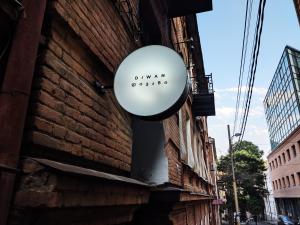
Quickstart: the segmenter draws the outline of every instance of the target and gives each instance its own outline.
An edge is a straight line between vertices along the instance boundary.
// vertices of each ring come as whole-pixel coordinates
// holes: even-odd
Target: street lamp
[[[232,137],[230,134],[230,127],[231,126],[227,125],[228,133],[229,146],[229,150],[231,155],[231,163],[232,169],[233,187],[234,198],[235,204],[235,208],[237,219],[236,218],[237,225],[240,225],[239,216],[239,208],[237,192],[236,180],[235,176],[234,161],[233,159],[234,157],[232,145],[232,138],[234,137],[241,136],[241,133],[235,133]]]

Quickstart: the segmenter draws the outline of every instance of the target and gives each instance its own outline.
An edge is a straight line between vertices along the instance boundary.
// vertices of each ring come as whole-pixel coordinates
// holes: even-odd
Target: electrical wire
[[[240,101],[240,97],[242,82],[243,78],[242,69],[243,62],[245,61],[245,46],[246,40],[245,42],[246,36],[247,27],[248,21],[248,13],[249,9],[248,4],[249,6],[249,0],[247,0],[246,7],[245,18],[244,23],[243,40],[242,45],[242,49],[241,58],[239,75],[238,90],[236,104],[235,117],[234,121],[233,134],[235,134],[237,118],[238,118],[238,113]]]
[[[235,127],[237,126],[238,116],[239,118],[238,113],[240,108],[240,104],[241,92],[242,91],[244,75],[245,63],[247,55],[247,50],[249,38],[249,32],[251,25],[252,10],[253,0],[251,0],[250,4],[248,20],[247,31],[246,38],[245,51],[245,55],[242,63],[241,78],[241,83],[239,87],[238,100],[238,104],[236,108],[237,115],[235,119]],[[249,86],[248,85],[248,81],[246,85],[245,87]],[[249,80],[249,76],[248,75],[247,80]],[[243,106],[245,107],[245,103]],[[235,130],[234,128],[234,132],[235,134]],[[241,123],[242,122],[238,123],[241,124]],[[252,51],[253,53],[253,48]],[[254,44],[253,45],[254,47]],[[251,54],[252,56],[252,53]],[[245,90],[246,92],[246,89]]]
[[[244,95],[244,101],[243,108],[246,110],[248,106],[249,95],[250,93],[251,83],[252,77],[251,68],[253,67],[253,63],[255,59],[255,51],[257,44],[257,32],[259,27],[260,19],[261,5],[260,3],[259,7],[256,24],[255,36],[253,40],[252,46],[251,57],[248,70],[247,82],[245,87],[246,87]],[[240,132],[242,135],[242,131],[244,126],[245,121],[244,117],[241,117],[240,124]]]
[[[240,125],[240,134],[238,141],[239,144],[243,140],[248,118],[251,102],[252,96],[255,77],[256,73],[258,58],[260,47],[262,30],[263,26],[264,18],[264,12],[265,8],[266,0],[260,0],[259,5],[257,16],[256,27],[255,32],[255,36],[253,40],[252,50],[251,54],[252,56],[249,65],[247,81],[247,83],[244,97],[243,114],[241,118]],[[241,60],[240,70],[240,74],[242,74],[244,69],[244,65],[243,58]],[[241,84],[239,87],[240,89],[239,96],[237,96],[237,100],[240,100]],[[235,117],[235,126],[237,121],[237,117]],[[237,102],[236,106],[239,106],[240,102]],[[242,54],[242,56],[246,55],[246,53]],[[239,148],[239,145],[236,147]],[[238,83],[242,83],[242,80],[241,82]],[[249,24],[250,26],[250,21]]]

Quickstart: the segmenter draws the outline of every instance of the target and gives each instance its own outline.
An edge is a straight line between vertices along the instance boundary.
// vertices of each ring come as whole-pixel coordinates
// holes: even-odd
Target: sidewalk
[[[277,221],[273,220],[271,221],[261,221],[265,224],[272,225],[277,225]]]
[[[260,221],[256,224],[259,225],[277,225],[277,221]],[[228,225],[228,222],[223,220],[222,223],[222,225]],[[255,222],[251,222],[250,225],[255,225],[256,223]]]

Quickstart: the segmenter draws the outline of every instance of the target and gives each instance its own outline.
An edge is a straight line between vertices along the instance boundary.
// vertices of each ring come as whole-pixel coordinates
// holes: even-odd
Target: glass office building
[[[283,54],[280,61],[270,85],[264,101],[265,113],[268,126],[269,133],[271,145],[272,151],[299,126],[300,122],[300,104],[299,100],[300,82],[300,76],[299,72],[300,68],[300,52],[297,50],[288,46],[284,50]]]

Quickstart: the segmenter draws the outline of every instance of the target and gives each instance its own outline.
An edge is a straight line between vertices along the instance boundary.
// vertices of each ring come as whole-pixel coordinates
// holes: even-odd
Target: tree
[[[265,176],[264,171],[266,171],[265,163],[263,159],[262,160],[263,152],[258,147],[251,142],[245,141],[233,145],[233,152],[235,164],[235,170],[238,196],[240,211],[243,215],[247,211],[255,215],[263,214],[264,210],[264,203],[263,199],[266,195],[268,193],[265,187]],[[226,193],[227,202],[225,206],[228,210],[231,217],[231,223],[232,221],[233,213],[235,210],[233,194],[232,177],[231,159],[231,155],[229,153],[226,155],[221,157],[218,163],[218,170],[221,174],[219,180],[220,185],[220,189],[225,191]]]

